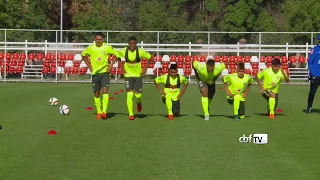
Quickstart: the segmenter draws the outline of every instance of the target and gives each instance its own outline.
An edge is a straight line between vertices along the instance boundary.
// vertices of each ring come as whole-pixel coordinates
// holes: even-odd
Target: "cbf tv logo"
[[[268,144],[268,134],[252,134],[254,135],[250,134],[249,136],[246,136],[244,133],[243,136],[239,138],[239,142],[242,143],[251,143],[253,142],[255,144]]]

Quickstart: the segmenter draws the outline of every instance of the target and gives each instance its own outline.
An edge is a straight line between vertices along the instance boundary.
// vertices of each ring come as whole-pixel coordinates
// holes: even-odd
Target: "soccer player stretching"
[[[129,120],[134,120],[133,107],[133,100],[134,92],[132,91],[135,91],[135,96],[137,100],[137,111],[140,112],[142,111],[142,106],[141,102],[142,94],[143,80],[143,76],[145,75],[151,59],[151,54],[142,49],[137,47],[137,41],[136,37],[133,36],[129,38],[128,43],[128,47],[124,48],[119,52],[120,56],[120,57],[125,58],[125,60],[124,69],[120,61],[118,63],[119,65],[123,70],[125,78],[125,83],[127,94],[127,106],[129,114]],[[142,69],[141,64],[141,60],[144,58],[148,60],[148,61],[145,68]]]
[[[108,92],[110,82],[110,78],[109,73],[115,62],[114,60],[109,67],[108,60],[108,56],[111,55],[119,56],[118,52],[111,46],[103,42],[103,35],[98,32],[95,36],[95,43],[87,47],[82,53],[82,57],[92,74],[92,86],[94,94],[94,100],[97,111],[97,115],[96,117],[98,120],[102,118],[103,119],[107,119],[107,113],[106,115],[107,110],[109,97]],[[102,109],[101,111],[101,103],[100,94],[101,88],[103,92]],[[90,56],[91,65],[87,57],[87,56]]]
[[[177,74],[177,65],[175,64],[171,64],[169,74],[165,74],[155,79],[154,83],[159,92],[162,94],[162,100],[164,104],[166,104],[168,111],[168,119],[173,121],[173,117],[175,117],[179,116],[180,112],[180,100],[187,89],[188,83],[187,79],[183,76]],[[162,90],[159,84],[164,84],[165,86],[164,90]],[[180,94],[180,84],[184,85],[182,90]]]
[[[280,84],[280,82],[284,80],[289,83],[289,79],[287,75],[281,67],[281,64],[279,59],[273,59],[272,62],[272,67],[264,70],[257,74],[257,81],[260,87],[260,91],[262,95],[269,103],[267,107],[269,116],[269,118],[274,119],[275,117],[275,109],[278,103],[278,92]],[[264,81],[262,86],[261,80],[263,79]]]
[[[204,120],[209,120],[209,108],[208,110],[209,104],[210,104],[215,93],[215,83],[216,79],[220,76],[222,72],[225,68],[225,64],[223,63],[220,64],[215,66],[215,62],[213,58],[211,57],[212,58],[208,58],[207,62],[203,63],[196,61],[193,62],[193,68],[195,72],[195,73],[202,96],[201,100],[204,113]]]
[[[244,63],[238,63],[237,68],[237,73],[230,74],[224,77],[223,82],[224,80],[224,85],[227,95],[227,99],[229,104],[233,105],[234,109],[234,119],[238,121],[246,116],[245,115],[245,99],[248,93],[249,92],[253,82],[253,78],[249,75],[245,73],[245,68]]]

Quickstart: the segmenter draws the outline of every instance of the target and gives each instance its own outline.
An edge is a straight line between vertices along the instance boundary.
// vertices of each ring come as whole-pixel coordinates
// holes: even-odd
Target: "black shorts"
[[[201,81],[200,80],[198,84],[200,89],[204,88],[208,88],[208,97],[209,99],[213,99],[213,97],[215,93],[216,89],[215,84],[207,84]]]
[[[135,90],[135,92],[142,92],[143,82],[143,78],[141,77],[126,77],[125,80],[125,87],[127,91]]]
[[[105,87],[109,88],[110,82],[110,78],[109,73],[105,72],[107,73],[102,73],[96,74],[92,76],[92,88],[93,92],[97,92],[101,90],[101,89]]]
[[[240,101],[240,106],[238,111],[238,115],[241,116],[245,115],[245,101]],[[234,99],[228,98],[227,100],[230,105],[233,105],[234,101]]]
[[[179,115],[180,111],[180,101],[172,101],[172,111],[175,116]],[[166,103],[166,98],[164,97],[162,97],[162,101],[165,105]]]

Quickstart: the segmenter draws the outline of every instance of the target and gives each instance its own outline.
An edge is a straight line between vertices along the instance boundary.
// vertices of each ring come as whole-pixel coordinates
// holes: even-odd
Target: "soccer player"
[[[204,120],[209,120],[209,111],[208,107],[212,100],[215,93],[215,82],[218,77],[223,73],[221,72],[225,69],[225,65],[226,64],[222,63],[218,65],[215,65],[215,61],[214,61],[213,57],[209,57],[206,63],[203,63],[196,61],[193,62],[193,67],[198,83],[202,96],[201,100],[204,113]]]
[[[180,101],[187,88],[188,84],[188,80],[184,77],[186,76],[178,75],[177,64],[171,64],[169,72],[169,74],[165,74],[156,78],[154,82],[155,85],[158,90],[162,95],[162,100],[164,104],[166,104],[168,111],[168,118],[169,120],[173,120],[173,118],[179,116],[180,112]],[[164,90],[162,90],[159,84],[164,84],[165,86]],[[180,85],[182,84],[184,85],[180,94]]]
[[[137,111],[140,112],[142,111],[142,103],[141,103],[143,83],[143,76],[146,74],[148,66],[149,66],[151,58],[151,54],[142,49],[137,47],[137,41],[136,37],[132,36],[130,36],[128,42],[128,47],[124,48],[119,52],[120,56],[120,57],[125,58],[125,60],[124,69],[122,66],[120,59],[118,59],[119,63],[118,61],[119,66],[123,69],[125,79],[125,85],[127,93],[127,106],[129,114],[129,120],[134,120],[133,105],[133,98],[134,94],[137,100]],[[144,58],[148,60],[145,68],[142,69],[141,64],[141,60]]]
[[[237,68],[237,73],[230,74],[224,77],[223,82],[224,80],[224,85],[227,95],[227,99],[229,104],[233,105],[234,109],[234,119],[238,121],[246,116],[245,115],[245,99],[247,96],[248,92],[249,92],[253,82],[253,78],[249,75],[245,73],[245,68],[244,63],[238,63]]]
[[[272,67],[264,70],[259,73],[258,74],[256,79],[260,87],[260,91],[262,95],[268,102],[269,103],[267,107],[269,116],[269,118],[274,119],[275,117],[275,111],[274,111],[278,103],[278,92],[280,84],[280,82],[286,80],[284,81],[289,82],[289,79],[287,75],[281,67],[281,64],[279,59],[273,59],[272,62]],[[263,85],[262,85],[261,81],[263,78]]]
[[[114,60],[109,66],[108,60],[108,56],[113,55],[119,57],[118,52],[111,46],[103,42],[103,36],[100,32],[95,35],[95,43],[87,47],[82,53],[82,57],[92,74],[92,87],[94,94],[94,98],[95,106],[97,111],[97,115],[96,117],[98,120],[107,118],[107,110],[109,98],[108,91],[110,82],[110,78],[109,73],[115,62]],[[100,94],[101,88],[103,93],[102,106],[101,110],[101,103]],[[90,56],[91,65],[87,57],[87,56]]]
[[[320,62],[319,64],[320,58],[320,34],[318,37],[318,45],[316,45],[312,50],[311,48],[310,57],[308,63],[308,67],[310,75],[309,79],[310,81],[310,88],[308,98],[308,105],[306,111],[307,114],[311,112],[312,107],[315,95],[319,85],[320,85]]]

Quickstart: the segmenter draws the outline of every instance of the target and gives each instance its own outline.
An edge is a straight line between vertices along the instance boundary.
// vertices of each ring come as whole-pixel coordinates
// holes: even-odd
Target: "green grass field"
[[[90,84],[66,84],[0,83],[0,123],[3,127],[0,131],[0,180],[10,179],[15,180],[23,179],[38,180],[79,180],[84,179],[137,180],[252,180],[277,179],[282,180],[320,180],[320,150],[320,141],[318,137],[320,122],[320,115],[316,112],[305,116],[303,110],[306,105],[308,86],[298,86],[284,85],[280,86],[279,106],[284,112],[271,121],[266,115],[266,102],[259,93],[257,86],[253,87],[247,99],[246,106],[247,118],[238,123],[232,119],[233,112],[232,107],[225,101],[225,92],[219,89],[223,85],[217,86],[217,92],[210,107],[212,116],[210,121],[203,121],[202,116],[202,111],[199,91],[196,85],[190,85],[182,101],[181,117],[169,122],[165,116],[167,111],[161,101],[161,97],[153,85],[144,85],[143,110],[135,121],[129,121],[126,106],[126,93],[120,93],[115,96],[114,92],[123,89],[124,85],[112,84],[109,94],[115,99],[109,102],[109,119],[99,121],[95,120],[95,111],[86,111],[87,106],[93,106],[93,97]],[[269,137],[269,145],[241,144],[238,140],[240,136],[256,133],[267,133]],[[49,106],[48,101],[51,96],[57,97],[60,104],[68,104],[71,109],[71,114],[64,116],[58,113],[58,107]],[[53,128],[59,134],[51,137],[46,133]],[[320,108],[319,94],[315,99],[314,106]]]

